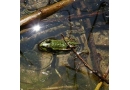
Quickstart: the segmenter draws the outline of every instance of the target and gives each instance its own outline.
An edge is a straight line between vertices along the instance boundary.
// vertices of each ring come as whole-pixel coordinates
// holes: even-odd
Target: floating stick
[[[27,24],[34,20],[39,19],[37,18],[42,19],[43,19],[53,14],[62,8],[70,4],[76,0],[62,0],[56,3],[42,8],[36,11],[31,14],[24,16],[20,18],[20,26],[26,25]]]

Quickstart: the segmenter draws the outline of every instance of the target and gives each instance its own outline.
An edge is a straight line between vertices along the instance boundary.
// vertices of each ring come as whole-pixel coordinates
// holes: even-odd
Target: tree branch
[[[63,34],[60,35],[64,38],[63,39],[68,46],[70,48],[71,48],[71,49],[76,55],[83,63],[91,72],[92,70],[93,75],[94,74],[102,80],[100,81],[103,81],[107,83],[108,85],[109,83],[109,81],[105,79],[105,78],[101,76],[101,74],[94,70],[86,63],[84,59],[82,59],[82,57],[78,54],[77,53],[74,48],[73,48],[67,43],[65,39]]]

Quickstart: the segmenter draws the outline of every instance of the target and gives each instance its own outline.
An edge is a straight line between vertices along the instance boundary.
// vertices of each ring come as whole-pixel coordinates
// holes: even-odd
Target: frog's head
[[[44,47],[49,48],[50,46],[51,40],[49,39],[44,40],[43,42],[41,42],[39,46],[42,47]]]
[[[45,41],[44,41],[40,43],[39,43],[38,47],[40,51],[47,51],[47,47],[48,49],[50,47],[50,43]]]
[[[40,47],[49,47],[50,45],[50,43],[42,42],[40,45]]]

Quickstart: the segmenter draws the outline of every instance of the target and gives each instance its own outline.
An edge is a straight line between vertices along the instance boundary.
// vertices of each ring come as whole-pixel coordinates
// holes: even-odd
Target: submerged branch
[[[24,16],[20,18],[20,26],[26,25],[27,24],[34,20],[39,18],[40,20],[40,18],[43,19],[53,14],[62,8],[72,3],[73,2],[75,1],[73,0],[62,0],[54,4],[44,7],[39,10],[38,10],[31,14]]]
[[[103,81],[100,81],[97,85],[95,89],[93,90],[99,90],[102,85]],[[103,75],[104,78],[106,78],[109,72],[109,68],[108,66],[104,74]]]
[[[105,79],[105,78],[100,75],[100,73],[92,69],[88,64],[88,62],[87,64],[83,58],[82,60],[82,57],[78,54],[77,53],[74,48],[71,47],[66,41],[63,34],[60,35],[64,38],[63,39],[68,46],[68,47],[72,48],[71,49],[76,55],[83,63],[91,72],[92,70],[93,75],[94,74],[102,80],[100,81],[103,81],[107,83],[108,85],[109,83],[109,81]]]

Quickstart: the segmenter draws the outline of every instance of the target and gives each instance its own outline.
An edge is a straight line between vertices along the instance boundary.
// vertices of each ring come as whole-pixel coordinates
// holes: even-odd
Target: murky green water
[[[71,50],[67,52],[66,51],[58,52],[43,52],[39,51],[38,46],[39,43],[44,40],[51,37],[54,37],[59,40],[63,39],[61,35],[62,33],[66,38],[69,37],[69,39],[73,39],[77,42],[80,43],[75,50],[85,61],[93,70],[97,70],[101,75],[105,73],[109,65],[109,13],[108,9],[109,7],[108,5],[109,1],[107,0],[75,0],[75,2],[70,5],[67,6],[56,13],[47,18],[40,21],[39,20],[34,23],[31,23],[30,26],[26,27],[28,31],[20,34],[20,89],[23,90],[94,90],[99,82],[100,82],[100,78],[99,78],[92,73],[83,63],[80,59],[76,57],[75,53]],[[20,0],[21,17],[28,14],[33,12],[39,8],[48,5],[48,2],[53,3],[61,0]],[[108,90],[110,85],[105,82],[103,82],[103,83],[99,90]],[[41,27],[39,31],[35,31],[31,28],[38,23]],[[89,35],[91,30],[92,30],[92,34],[90,39],[88,39]],[[25,30],[26,29],[22,27],[21,26],[21,31]],[[100,6],[102,5],[100,4],[105,2],[107,4]],[[109,76],[105,77],[108,81],[109,77]],[[98,16],[96,12],[98,11],[99,10]]]

